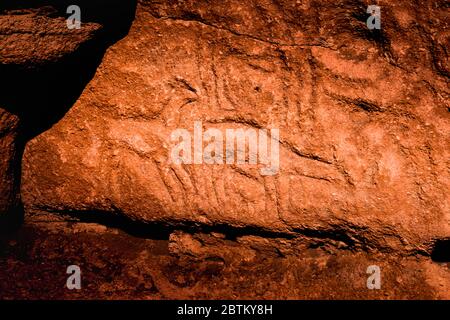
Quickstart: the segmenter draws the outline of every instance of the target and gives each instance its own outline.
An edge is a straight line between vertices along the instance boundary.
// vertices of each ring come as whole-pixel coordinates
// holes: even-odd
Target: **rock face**
[[[86,25],[80,29],[67,29],[66,20],[62,17],[52,17],[48,15],[53,11],[39,9],[32,10],[7,11],[6,14],[0,15],[0,38],[1,44],[0,51],[1,61],[2,65],[22,65],[30,68],[37,65],[42,65],[51,62],[55,62],[72,53],[77,50],[80,45],[93,37],[94,31],[99,29],[100,25]]]
[[[382,30],[369,31],[365,23],[367,3],[362,1],[288,1],[229,1],[139,1],[135,19],[128,36],[108,49],[93,79],[64,118],[47,131],[29,142],[24,155],[22,197],[28,211],[72,213],[87,216],[119,214],[141,222],[205,228],[224,228],[304,238],[320,238],[337,245],[368,250],[429,253],[435,240],[450,238],[450,115],[448,101],[448,26],[446,22],[444,1],[396,2],[382,1]],[[201,122],[203,131],[214,128],[223,133],[228,129],[279,129],[279,169],[275,175],[261,175],[261,165],[239,164],[176,164],[169,158],[175,143],[170,137],[174,130],[185,129],[192,133],[195,124]]]

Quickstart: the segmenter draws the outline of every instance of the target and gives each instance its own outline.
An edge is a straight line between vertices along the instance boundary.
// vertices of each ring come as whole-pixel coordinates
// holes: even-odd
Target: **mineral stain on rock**
[[[450,183],[450,141],[448,39],[445,1],[378,1],[382,11],[382,30],[367,30],[367,1],[246,1],[103,1],[94,1],[5,1],[0,6],[0,73],[6,80],[0,96],[0,211],[2,228],[25,213],[25,224],[17,231],[2,231],[1,298],[309,298],[449,298]],[[280,171],[275,176],[260,176],[259,165],[175,164],[170,162],[171,132],[180,128],[191,130],[197,121],[206,129],[280,130]],[[65,265],[77,262],[85,268],[87,292],[64,292]],[[383,291],[369,291],[365,285],[367,265],[379,264],[383,271]],[[65,10],[70,3],[82,8],[82,29],[67,29]],[[35,272],[36,278],[26,281],[27,272]]]

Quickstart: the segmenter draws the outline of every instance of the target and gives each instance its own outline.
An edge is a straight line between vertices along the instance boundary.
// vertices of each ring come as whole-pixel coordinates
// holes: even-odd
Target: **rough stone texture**
[[[230,1],[139,1],[135,20],[127,37],[109,48],[95,76],[73,107],[61,121],[29,143],[24,157],[22,195],[28,211],[73,212],[84,216],[105,213],[125,215],[133,220],[183,226],[243,228],[252,233],[264,232],[309,238],[323,238],[330,242],[365,250],[394,251],[401,254],[430,253],[436,240],[450,238],[450,156],[448,88],[448,28],[444,1],[398,2],[379,1],[382,8],[382,32],[370,32],[365,25],[367,3],[358,1],[250,1],[245,3]],[[202,121],[204,128],[280,128],[280,172],[274,176],[261,176],[256,165],[173,165],[169,160],[171,130],[183,127],[191,131],[195,121]]]
[[[29,67],[57,61],[77,50],[81,44],[92,38],[95,31],[99,29],[100,25],[90,24],[86,24],[80,29],[68,29],[65,18],[61,17],[49,17],[48,14],[53,11],[42,10],[30,10],[8,11],[7,14],[0,15],[0,55],[2,64],[21,65]]]

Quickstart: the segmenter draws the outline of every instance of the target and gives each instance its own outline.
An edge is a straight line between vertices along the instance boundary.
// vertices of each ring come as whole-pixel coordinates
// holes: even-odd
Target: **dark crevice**
[[[63,217],[65,222],[96,223],[111,228],[120,230],[134,237],[158,240],[165,240],[169,239],[169,235],[174,230],[168,225],[152,223],[147,223],[133,220],[130,218],[117,212],[100,210],[73,210],[68,209],[64,210],[46,210],[45,212],[57,215],[59,217]]]
[[[381,112],[383,111],[381,107],[380,107],[374,103],[369,102],[362,99],[356,99],[354,102],[355,106],[356,106],[368,112]]]
[[[332,230],[309,229],[308,229],[303,229],[299,230],[295,230],[300,234],[310,238],[323,239],[327,239],[335,241],[339,241],[344,243],[351,249],[355,248],[356,242],[354,239],[349,236],[345,230],[334,229]]]
[[[380,113],[385,111],[382,106],[378,105],[377,103],[360,98],[358,98],[354,99],[328,92],[327,95],[336,100],[344,104],[354,106],[356,110],[361,110],[365,111],[369,113]]]
[[[308,228],[294,229],[284,232],[280,232],[269,230],[256,226],[235,226],[228,224],[205,224],[191,221],[181,220],[170,220],[154,222],[147,222],[134,220],[124,214],[117,209],[113,210],[72,210],[67,208],[63,209],[54,210],[47,208],[41,208],[39,212],[54,214],[62,218],[64,222],[94,223],[120,230],[134,237],[157,240],[168,240],[171,233],[175,231],[181,231],[192,234],[199,233],[209,234],[212,233],[220,233],[224,235],[226,240],[235,241],[244,236],[256,236],[268,239],[283,239],[290,240],[299,239],[304,237],[310,239],[312,245],[322,246],[327,243],[332,244],[338,242],[344,243],[347,250],[356,250],[369,251],[373,249],[373,244],[368,243],[368,240],[353,230],[336,226],[330,229],[314,229]],[[386,248],[377,248],[381,251],[386,251]]]
[[[24,219],[24,209],[22,203],[20,202],[14,209],[7,212],[2,213],[0,216],[0,235],[4,234],[6,235],[11,234],[17,231],[23,225]]]
[[[226,240],[235,241],[244,236],[255,236],[270,239],[299,240],[309,242],[310,247],[321,247],[325,245],[337,246],[340,242],[346,245],[338,248],[356,252],[361,251],[368,252],[373,250],[386,253],[392,252],[392,248],[384,247],[376,243],[372,243],[364,234],[367,230],[363,227],[347,226],[347,227],[336,225],[326,229],[298,228],[282,231],[275,231],[262,228],[258,226],[245,226],[225,224],[206,224],[198,222],[185,220],[169,220],[153,222],[147,222],[140,220],[134,220],[123,213],[118,209],[104,210],[72,210],[68,208],[60,209],[40,208],[36,208],[38,213],[53,214],[58,218],[54,221],[47,218],[43,219],[43,223],[63,222],[86,223],[93,223],[98,224],[124,232],[131,236],[139,238],[155,240],[168,240],[171,234],[175,231],[181,231],[191,234],[204,234],[219,233],[224,235]]]
[[[52,210],[47,208],[44,212],[58,215],[60,217],[64,217],[66,221],[85,223],[96,223],[111,228],[115,228],[135,237],[157,240],[165,240],[169,239],[170,234],[177,230],[192,234],[197,233],[204,233],[206,234],[214,232],[223,234],[227,240],[235,241],[240,237],[248,235],[255,235],[270,239],[280,238],[285,239],[292,239],[296,236],[292,234],[267,230],[254,226],[234,226],[227,224],[216,224],[208,225],[191,221],[177,221],[147,222],[134,220],[123,214],[117,211],[87,210],[72,210],[68,209],[60,210]]]
[[[450,262],[450,238],[446,239],[443,239],[437,240],[434,244],[431,254],[431,257],[432,261],[437,262],[443,263]]]

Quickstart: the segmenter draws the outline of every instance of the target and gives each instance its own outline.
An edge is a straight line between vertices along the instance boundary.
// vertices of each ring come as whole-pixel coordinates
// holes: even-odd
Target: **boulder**
[[[138,5],[134,22],[127,36],[108,49],[95,75],[68,113],[50,129],[31,140],[26,147],[23,163],[22,199],[28,212],[68,213],[85,218],[122,215],[134,221],[181,227],[240,230],[250,234],[323,239],[328,242],[354,249],[374,250],[404,254],[430,253],[435,242],[450,237],[450,115],[448,101],[448,26],[445,16],[445,1],[394,2],[381,0],[382,30],[369,30],[366,25],[367,2],[359,1],[235,1],[141,1]],[[170,156],[177,145],[172,136],[181,130],[194,138],[196,128],[204,132],[211,128],[225,135],[227,130],[279,131],[279,137],[269,136],[279,147],[279,166],[272,175],[262,175],[261,163],[208,164],[206,160],[178,163]]]

